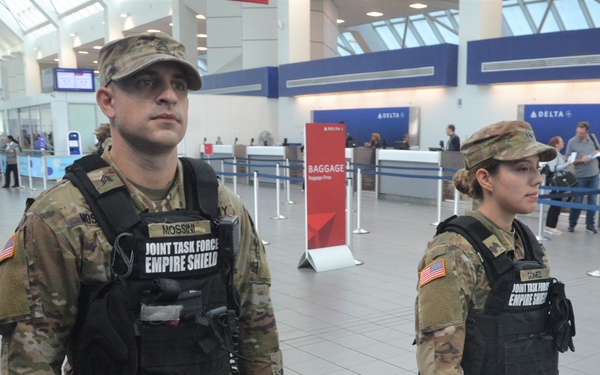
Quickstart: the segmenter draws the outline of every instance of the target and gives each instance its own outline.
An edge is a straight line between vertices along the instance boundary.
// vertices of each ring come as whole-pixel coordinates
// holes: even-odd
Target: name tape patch
[[[205,220],[206,221],[198,221],[178,223],[153,223],[148,225],[149,237],[154,238],[180,236],[188,236],[206,234],[210,233],[210,222]]]
[[[438,278],[444,277],[446,274],[444,259],[440,259],[431,263],[419,272],[419,286],[421,287],[434,280]]]

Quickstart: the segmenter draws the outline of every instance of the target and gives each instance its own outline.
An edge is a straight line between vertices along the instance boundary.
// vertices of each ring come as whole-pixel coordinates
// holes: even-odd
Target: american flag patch
[[[433,280],[445,276],[446,272],[444,263],[444,259],[440,259],[431,263],[422,270],[419,274],[419,286],[421,287]]]
[[[14,250],[16,239],[16,234],[13,234],[8,240],[4,246],[0,253],[0,262],[4,261],[6,259],[12,258],[14,254]]]

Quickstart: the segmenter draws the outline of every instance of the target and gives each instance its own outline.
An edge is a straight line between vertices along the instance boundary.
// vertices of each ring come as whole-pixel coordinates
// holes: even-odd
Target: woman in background
[[[546,185],[550,185],[552,177],[559,175],[570,165],[559,152],[564,148],[564,142],[562,138],[558,136],[550,138],[548,145],[555,148],[557,151],[557,157],[547,163],[550,173],[546,177]],[[551,205],[547,213],[545,233],[556,235],[561,235],[562,231],[556,229],[559,216],[562,208],[559,206]],[[550,199],[557,201],[562,201],[562,197],[552,198]],[[551,194],[559,194],[559,191],[551,191]]]

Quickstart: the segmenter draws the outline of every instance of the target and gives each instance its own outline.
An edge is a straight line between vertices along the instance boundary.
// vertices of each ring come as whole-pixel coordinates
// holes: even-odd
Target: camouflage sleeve
[[[415,308],[417,339],[417,363],[421,374],[443,374],[447,375],[462,374],[461,362],[463,352],[469,301],[476,282],[475,270],[471,261],[460,249],[450,243],[439,243],[429,248],[419,266],[419,273],[418,294]]]
[[[256,232],[252,221],[246,209],[242,207],[237,212],[240,219],[241,231],[241,247],[236,260],[236,271],[234,277],[234,283],[240,295],[240,354],[239,367],[242,375],[278,375],[283,373],[283,368],[276,323],[270,295],[270,286],[271,278],[264,247]]]
[[[1,366],[3,374],[29,373],[42,374],[60,374],[60,368],[65,356],[66,341],[76,317],[77,296],[79,292],[79,281],[75,258],[61,243],[54,232],[40,217],[33,213],[27,213],[20,225],[16,233],[13,257],[0,262],[0,308],[0,323],[4,329],[2,340]]]

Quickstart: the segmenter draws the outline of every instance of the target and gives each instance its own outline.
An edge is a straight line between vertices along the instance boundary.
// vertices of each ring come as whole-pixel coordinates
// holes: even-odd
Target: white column
[[[314,0],[311,2],[310,25],[311,48],[310,59],[313,60],[335,57],[337,56],[337,41],[338,29],[337,25],[338,11],[337,6],[330,0]]]
[[[41,74],[39,64],[37,61],[37,52],[32,48],[26,44],[25,52],[23,56],[22,55],[24,70],[25,86],[26,96],[32,96],[37,95],[41,93]]]
[[[460,26],[459,31],[458,85],[461,86],[466,84],[467,46],[467,42],[482,39],[497,38],[502,36],[502,0],[460,0],[459,5]]]
[[[310,29],[311,19],[311,0],[278,0],[278,26],[279,30],[278,45],[278,59],[279,65],[310,60],[310,47],[311,33]]]
[[[242,70],[242,8],[240,2],[215,0],[207,0],[207,33],[208,37],[207,42],[207,62],[209,74],[221,73],[225,72]]]
[[[193,66],[198,66],[198,52],[197,48],[198,44],[197,38],[198,28],[198,21],[196,18],[196,13],[186,5],[184,0],[173,0],[172,4],[173,8],[172,23],[173,21],[172,34],[173,38],[179,41],[185,46],[187,59]]]
[[[64,68],[77,68],[77,61],[75,52],[73,49],[73,42],[75,37],[70,35],[70,31],[66,27],[58,30],[57,34],[59,39],[59,48],[58,55],[59,61],[58,66]]]

